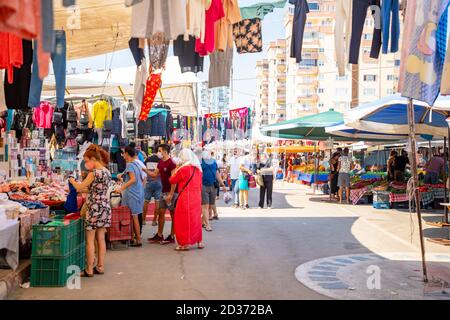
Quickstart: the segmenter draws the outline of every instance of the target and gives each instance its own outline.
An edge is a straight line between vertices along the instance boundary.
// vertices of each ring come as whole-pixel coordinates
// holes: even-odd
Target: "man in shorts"
[[[338,179],[339,193],[340,203],[344,202],[343,201],[343,192],[345,188],[346,199],[348,204],[350,203],[350,181],[351,161],[349,155],[349,148],[344,148],[343,152],[338,161]]]
[[[155,178],[150,176],[148,171],[155,173],[160,159],[157,154],[153,154],[146,159],[145,162],[146,167],[145,171],[147,174],[147,181],[145,189],[144,216],[144,221],[146,221],[146,217],[148,213],[148,206],[152,199],[154,199],[155,203],[154,215],[153,216],[152,226],[157,226],[158,217],[159,209],[159,204],[162,192],[162,187],[161,180],[159,176]]]
[[[202,180],[202,207],[203,225],[206,231],[213,231],[209,222],[209,214],[210,210],[214,208],[216,203],[216,194],[217,192],[214,184],[216,180],[216,178],[225,193],[227,189],[219,173],[217,163],[212,157],[210,151],[203,151],[203,159],[201,164],[203,173]]]
[[[148,239],[148,241],[155,243],[167,244],[175,242],[174,221],[174,213],[175,211],[174,204],[177,198],[177,192],[176,194],[177,185],[172,185],[169,180],[173,172],[176,168],[176,164],[170,156],[170,146],[166,144],[163,144],[158,147],[158,151],[157,155],[160,159],[156,169],[150,176],[153,177],[160,177],[162,186],[162,193],[160,197],[159,204],[158,215],[159,219],[158,224],[158,233],[153,237]],[[171,233],[165,240],[163,235],[165,220],[165,213],[168,209],[172,218]]]

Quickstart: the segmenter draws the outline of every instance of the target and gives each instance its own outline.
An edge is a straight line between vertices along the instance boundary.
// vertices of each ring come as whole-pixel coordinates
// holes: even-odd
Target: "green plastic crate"
[[[74,265],[78,267],[80,271],[84,270],[85,264],[85,245],[83,244],[64,257],[32,257],[31,276],[31,287],[62,287],[66,286],[67,280],[74,273],[68,273],[68,267]]]
[[[84,228],[82,228],[82,220],[70,220],[69,224],[63,226],[45,225],[33,225],[32,244],[32,257],[38,257],[46,256],[49,257],[62,257],[67,255],[84,242]]]

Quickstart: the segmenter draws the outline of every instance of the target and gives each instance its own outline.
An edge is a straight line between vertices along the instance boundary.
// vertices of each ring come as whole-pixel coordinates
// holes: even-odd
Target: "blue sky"
[[[262,29],[263,45],[263,52],[259,53],[245,54],[240,55],[235,53],[233,63],[233,90],[232,94],[233,98],[231,108],[247,106],[252,106],[256,93],[255,69],[256,61],[265,57],[268,43],[279,38],[284,38],[285,34],[283,23],[285,9],[276,9],[273,13],[268,14],[263,21]],[[110,63],[113,68],[125,67],[134,65],[134,61],[128,49],[111,54],[76,60],[68,61],[67,66],[70,73],[72,67],[76,68],[77,72],[81,72],[86,68],[90,68],[93,70],[109,68]],[[205,58],[205,72],[199,74],[200,79],[208,79],[209,59]],[[261,1],[249,0],[240,0],[238,4],[242,7],[256,3]],[[243,79],[254,78],[249,80],[238,80]],[[171,51],[168,55],[172,55]]]

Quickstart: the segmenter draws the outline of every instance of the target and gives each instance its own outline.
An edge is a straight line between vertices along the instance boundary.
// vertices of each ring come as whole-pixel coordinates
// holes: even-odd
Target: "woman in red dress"
[[[175,234],[178,245],[175,250],[180,251],[187,251],[191,245],[196,245],[200,249],[204,248],[202,241],[202,209],[201,205],[202,175],[201,166],[199,160],[191,150],[187,149],[183,149],[179,155],[180,163],[170,179],[171,184],[178,184],[178,188],[179,194],[174,216]]]

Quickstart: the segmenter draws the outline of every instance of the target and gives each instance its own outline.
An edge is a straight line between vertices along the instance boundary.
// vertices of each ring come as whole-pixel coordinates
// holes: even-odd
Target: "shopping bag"
[[[248,183],[249,184],[249,188],[256,188],[257,186],[256,180],[254,176],[252,175],[250,175]]]

